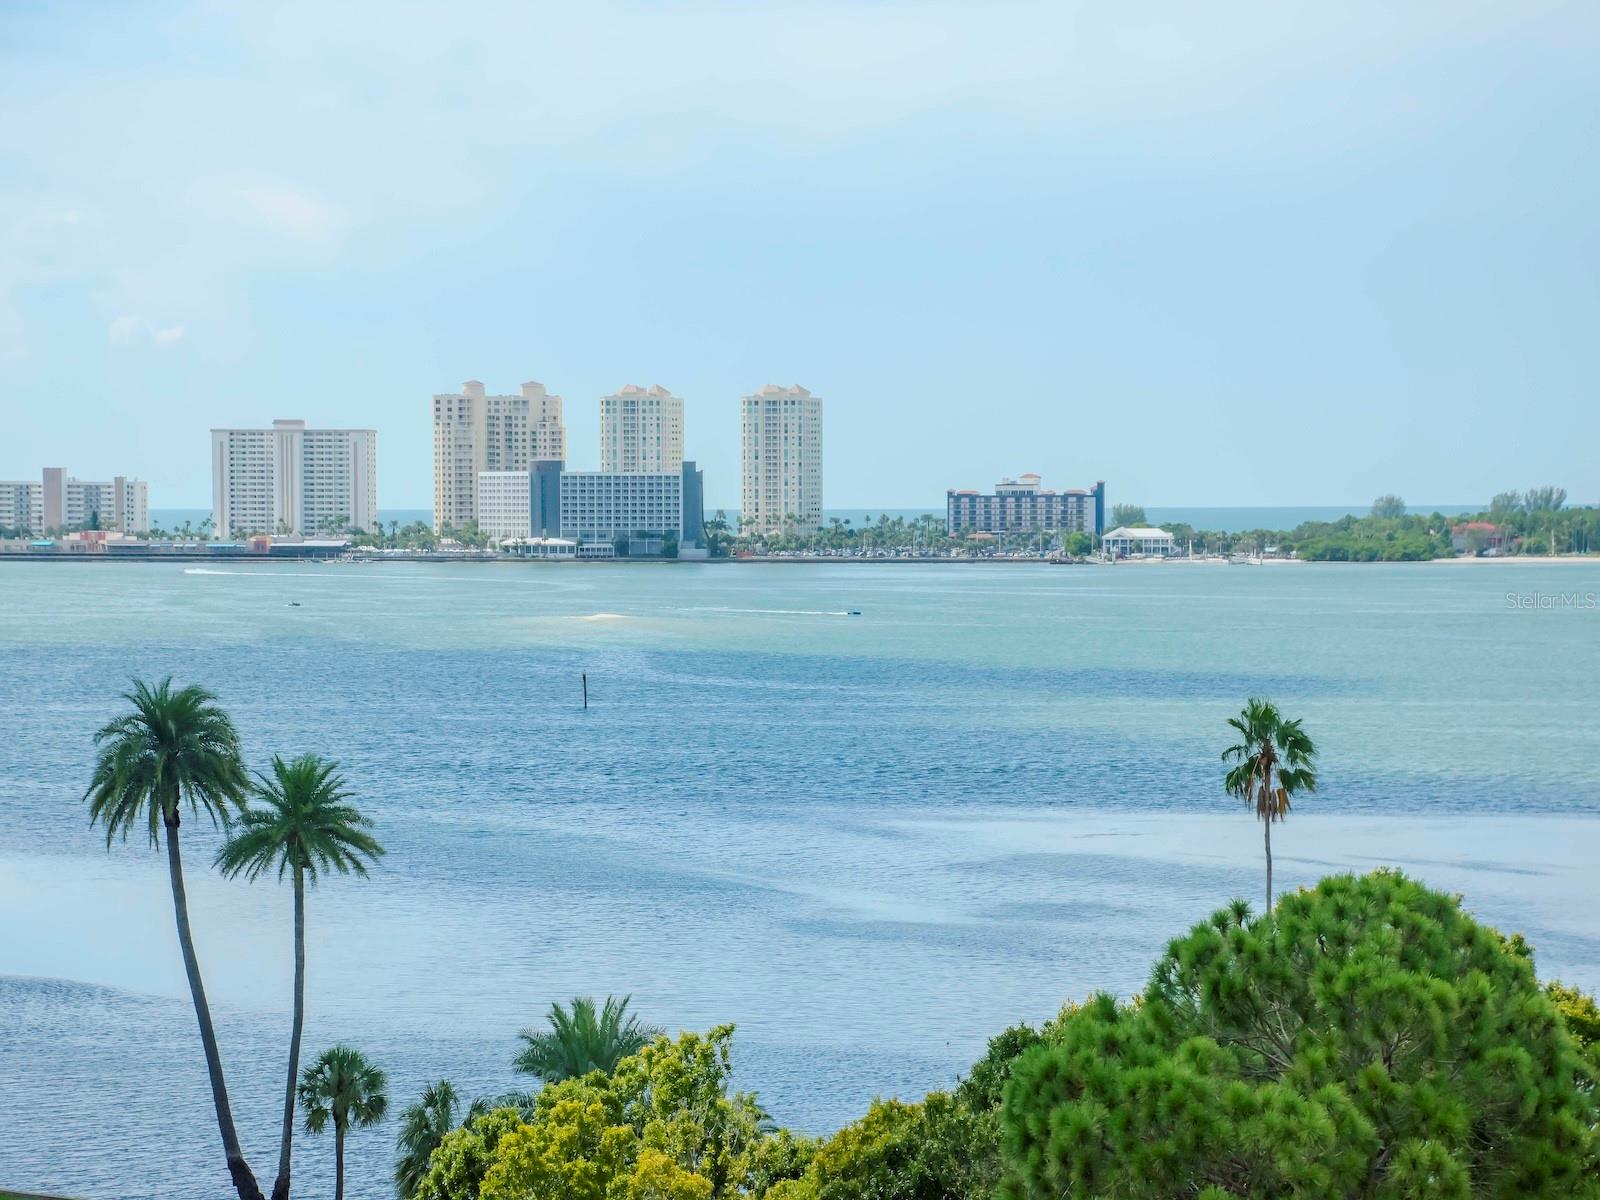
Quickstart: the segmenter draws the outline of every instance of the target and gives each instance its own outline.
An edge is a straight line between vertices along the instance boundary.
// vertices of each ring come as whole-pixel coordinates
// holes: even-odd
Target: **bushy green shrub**
[[[530,1116],[514,1108],[500,1108],[475,1119],[442,1140],[418,1189],[417,1200],[719,1200],[723,1197],[759,1196],[775,1183],[800,1176],[810,1161],[810,1143],[786,1133],[769,1133],[765,1115],[751,1095],[728,1093],[733,1026],[720,1026],[703,1035],[686,1032],[674,1040],[661,1036],[619,1064],[611,1075],[599,1071],[545,1086],[538,1094]]]
[[[999,1175],[999,1125],[996,1111],[974,1111],[947,1092],[933,1092],[916,1105],[893,1100],[875,1100],[865,1116],[819,1144],[803,1178],[778,1185],[767,1193],[767,1200],[977,1200],[991,1196]]]
[[[1060,1038],[1027,1051],[1015,1065],[1004,1097],[1005,1198],[1233,1197],[1242,1200],[1495,1200],[1596,1196],[1596,1107],[1584,1057],[1526,958],[1462,911],[1458,899],[1425,888],[1397,873],[1384,871],[1363,877],[1339,876],[1282,899],[1270,915],[1254,919],[1240,902],[1173,942],[1157,965],[1137,1009],[1100,996],[1064,1022]]]

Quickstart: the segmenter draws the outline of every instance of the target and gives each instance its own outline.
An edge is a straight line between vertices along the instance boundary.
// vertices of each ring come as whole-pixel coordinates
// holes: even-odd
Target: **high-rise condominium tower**
[[[819,529],[822,523],[822,476],[823,462],[822,401],[800,386],[782,388],[770,384],[742,400],[742,463],[741,526],[761,532],[808,531]]]
[[[605,472],[676,472],[681,469],[684,449],[684,401],[658,385],[645,389],[629,384],[614,394],[602,398],[600,404],[600,471]]]
[[[225,428],[212,430],[213,520],[216,536],[235,537],[256,534],[314,534],[339,526],[370,530],[377,523],[377,430],[369,428],[308,428],[303,420],[275,420],[270,428]]]
[[[540,382],[523,383],[520,395],[486,395],[481,381],[468,380],[458,395],[442,394],[433,396],[435,465],[434,484],[434,520],[436,529],[446,524],[459,528],[477,517],[476,491],[478,474],[487,471],[526,471],[535,460],[565,460],[566,443],[562,417],[562,397],[549,394]]]

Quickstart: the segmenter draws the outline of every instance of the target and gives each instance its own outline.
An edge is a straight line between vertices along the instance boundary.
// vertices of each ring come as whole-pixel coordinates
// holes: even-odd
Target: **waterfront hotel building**
[[[120,475],[109,481],[87,481],[68,476],[64,468],[44,468],[38,481],[0,481],[0,527],[40,534],[46,531],[93,528],[131,534],[146,532],[150,529],[147,483],[136,478]]]
[[[492,541],[501,543],[523,539],[567,538],[576,544],[579,556],[610,555],[617,539],[629,539],[629,553],[657,554],[668,537],[678,543],[680,557],[694,557],[703,547],[703,474],[692,461],[684,461],[676,472],[567,471],[560,460],[536,461],[530,470],[479,474],[477,500],[479,529]]]
[[[432,405],[434,436],[434,522],[436,530],[448,525],[459,528],[481,517],[477,510],[478,476],[485,472],[527,472],[535,461],[565,460],[567,447],[562,416],[562,396],[550,394],[540,382],[523,383],[519,395],[486,395],[484,383],[469,379],[459,393],[434,395]]]
[[[952,489],[947,492],[947,532],[952,535],[980,533],[1081,532],[1101,535],[1104,531],[1105,507],[1105,483],[1099,480],[1092,488],[1057,491],[1042,488],[1039,474],[1027,473],[1016,479],[1001,479],[991,494]]]
[[[335,524],[358,529],[373,529],[378,521],[376,429],[366,428],[308,428],[303,420],[275,420],[270,428],[221,428],[212,430],[213,520],[215,536],[227,538],[260,534],[313,535]]]

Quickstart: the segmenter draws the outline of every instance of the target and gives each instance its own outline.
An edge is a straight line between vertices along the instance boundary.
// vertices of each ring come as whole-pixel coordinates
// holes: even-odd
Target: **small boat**
[[[856,616],[862,615],[861,610],[848,610],[847,615]]]
[[[299,607],[301,606],[300,602],[296,601],[292,601],[288,603],[288,607]]]

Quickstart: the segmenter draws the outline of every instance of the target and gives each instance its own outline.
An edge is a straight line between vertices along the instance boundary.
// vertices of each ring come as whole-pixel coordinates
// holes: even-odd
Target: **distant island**
[[[1210,530],[1175,521],[1153,529],[1141,505],[1119,504],[1110,511],[1110,530],[1099,532],[1036,529],[992,534],[954,531],[932,512],[914,516],[863,513],[860,521],[835,516],[813,529],[794,521],[778,532],[741,530],[723,509],[704,520],[702,561],[1043,561],[1085,563],[1138,559],[1232,559],[1319,562],[1415,562],[1445,559],[1600,556],[1600,506],[1567,506],[1565,488],[1546,486],[1497,494],[1481,512],[1450,514],[1412,512],[1396,494],[1377,498],[1366,515],[1303,522],[1292,529]],[[0,527],[0,557],[48,559],[61,556],[108,558],[369,558],[389,560],[499,561],[520,558],[595,558],[560,538],[494,542],[473,522],[436,529],[424,521],[379,521],[369,530],[335,518],[309,536],[267,532],[234,542],[215,540],[209,520],[129,535],[91,528],[25,529]],[[605,560],[670,561],[679,558],[676,538],[619,538],[603,547]]]

